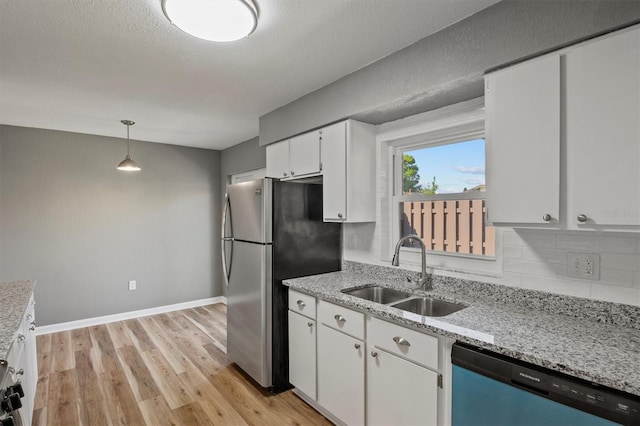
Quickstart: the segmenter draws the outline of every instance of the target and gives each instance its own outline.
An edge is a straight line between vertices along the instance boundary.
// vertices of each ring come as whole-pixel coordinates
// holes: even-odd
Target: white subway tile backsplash
[[[629,236],[602,236],[595,239],[594,251],[602,253],[609,253],[632,254],[636,253],[638,237]]]
[[[503,245],[512,245],[526,247],[548,247],[550,248],[555,246],[555,240],[556,236],[552,233],[541,231],[523,230],[520,229],[512,231],[505,231],[503,235]]]
[[[589,297],[591,293],[591,284],[583,282],[558,279],[547,278],[536,276],[528,276],[524,275],[522,279],[522,287],[524,288],[554,293],[580,297]]]
[[[546,277],[556,277],[557,275],[553,264],[542,262],[527,261],[515,259],[503,259],[503,270],[506,272],[534,275]]]
[[[620,303],[632,305],[640,305],[640,289],[636,288],[610,286],[594,283],[592,285],[592,289],[590,297],[593,299],[601,300],[609,302]]]
[[[634,270],[639,270],[640,256],[633,254],[623,254],[601,253],[600,256],[600,264],[601,268],[619,269],[635,271]]]
[[[523,247],[523,260],[540,261],[544,261],[554,263],[566,263],[567,259],[567,251],[558,249],[539,247]]]
[[[557,235],[556,240],[556,248],[563,249],[568,251],[589,252],[594,251],[595,245],[595,241],[593,236],[589,235],[581,235],[577,233],[571,234],[561,234]]]
[[[611,286],[632,287],[638,288],[638,283],[636,282],[637,272],[629,270],[616,269],[600,268],[600,277],[599,284]]]
[[[519,246],[509,246],[505,245],[504,247],[503,245],[503,258],[506,259],[522,259],[523,257],[523,247]]]

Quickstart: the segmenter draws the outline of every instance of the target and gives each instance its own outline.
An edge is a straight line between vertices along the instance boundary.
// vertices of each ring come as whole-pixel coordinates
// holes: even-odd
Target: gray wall
[[[504,0],[446,29],[340,79],[260,118],[260,144],[265,145],[343,118],[351,117],[373,124],[377,124],[478,97],[483,94],[483,74],[486,70],[621,26],[640,20],[640,0]]]
[[[221,152],[221,177],[223,188],[225,187],[229,176],[235,174],[266,167],[266,148],[259,146],[259,139],[256,137],[226,149]]]
[[[134,175],[114,169],[126,152],[125,139],[7,126],[0,126],[0,280],[37,279],[36,291],[38,323],[44,325],[142,309],[221,295],[219,238],[220,202],[220,153],[217,151],[132,141],[132,157],[142,165],[142,171]],[[138,290],[129,292],[126,285],[131,278],[137,280]]]

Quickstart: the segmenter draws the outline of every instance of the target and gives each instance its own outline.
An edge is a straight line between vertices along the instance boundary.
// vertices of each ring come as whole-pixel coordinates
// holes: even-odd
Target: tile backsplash
[[[477,273],[467,270],[463,273],[435,270],[436,274],[453,276],[509,286],[611,302],[640,306],[640,235],[629,233],[620,233],[588,231],[556,231],[552,230],[503,228],[497,235],[499,248],[496,262],[503,264],[496,274]],[[346,225],[344,231],[344,259],[375,264],[389,264],[387,259],[381,259],[379,241],[384,241],[384,229],[376,228],[375,224],[364,224],[360,225]],[[600,280],[577,279],[568,275],[568,254],[577,253],[598,253],[600,260]]]

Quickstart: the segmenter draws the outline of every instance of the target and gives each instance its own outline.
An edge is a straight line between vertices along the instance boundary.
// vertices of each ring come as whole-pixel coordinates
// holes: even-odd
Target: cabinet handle
[[[342,218],[343,217],[342,213],[339,213],[337,214],[338,218]]]
[[[313,326],[313,322],[309,322],[307,323],[308,327],[312,328],[311,327]]]
[[[355,343],[354,345],[355,349],[360,349],[361,345],[359,343]]]
[[[393,340],[396,344],[409,347],[410,346],[411,346],[408,340],[402,337],[396,336],[392,338],[394,339]]]
[[[297,304],[300,308],[304,308],[306,305],[302,300],[299,300],[298,299]]]
[[[549,222],[551,219],[552,218],[550,214],[547,213],[542,216],[543,221]]]
[[[583,223],[585,223],[587,220],[587,216],[584,214],[579,214],[577,217],[578,222]]]
[[[372,357],[375,358],[379,355],[378,354],[376,351],[372,351],[371,354]]]
[[[346,320],[342,315],[336,314],[334,317],[336,321],[344,323],[345,321],[346,323]]]
[[[20,334],[17,337],[18,342],[22,342],[25,341],[26,337],[24,335]]]

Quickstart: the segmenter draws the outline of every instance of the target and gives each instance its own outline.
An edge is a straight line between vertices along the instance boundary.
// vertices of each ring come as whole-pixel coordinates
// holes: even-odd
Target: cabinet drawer
[[[289,289],[289,296],[288,307],[291,311],[299,313],[309,318],[314,319],[316,318],[316,301],[315,297]]]
[[[374,318],[371,321],[368,339],[369,343],[374,345],[380,348],[436,370],[438,369],[438,338],[421,333],[407,328]]]
[[[360,339],[364,339],[364,314],[356,311],[321,300],[320,299],[318,306],[318,320],[322,323],[330,327]]]

